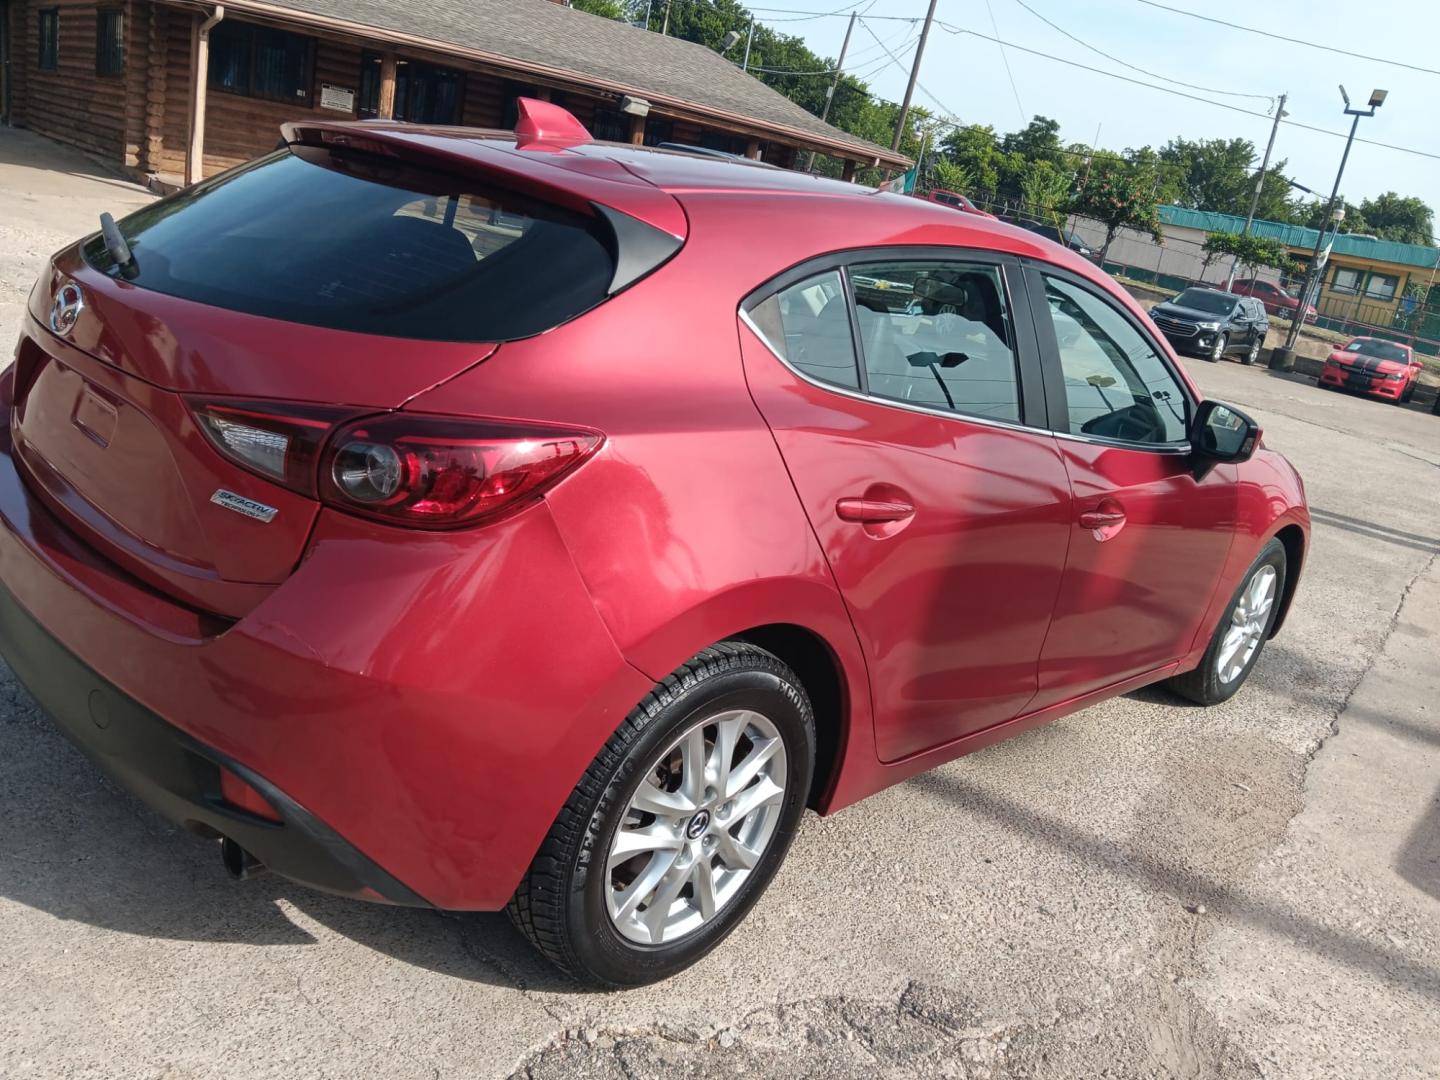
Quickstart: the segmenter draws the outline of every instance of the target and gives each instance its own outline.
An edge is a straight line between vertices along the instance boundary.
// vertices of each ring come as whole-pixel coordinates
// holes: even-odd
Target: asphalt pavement
[[[0,678],[0,1077],[132,1078],[812,1076],[1091,1077],[1436,1077],[1440,1064],[1440,416],[1317,390],[1310,379],[1188,361],[1206,393],[1249,409],[1304,475],[1316,521],[1311,555],[1290,620],[1235,700],[1205,711],[1153,688],[1121,697],[924,775],[827,819],[807,817],[788,862],[743,929],[697,967],[659,986],[614,995],[584,992],[552,973],[499,915],[450,915],[380,907],[324,896],[268,875],[239,885],[224,878],[215,848],[167,825],[107,781],[53,729],[6,672]],[[148,196],[26,133],[0,129],[0,332],[12,341],[21,304],[45,256],[108,210],[141,205]]]

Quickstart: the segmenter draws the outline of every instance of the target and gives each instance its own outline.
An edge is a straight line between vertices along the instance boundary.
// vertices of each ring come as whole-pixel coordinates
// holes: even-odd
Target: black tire
[[[1249,366],[1253,365],[1257,362],[1261,348],[1261,342],[1259,338],[1252,342],[1250,347],[1246,354],[1242,359],[1243,364]]]
[[[1209,353],[1205,354],[1203,358],[1209,362],[1220,362],[1223,358],[1228,348],[1229,340],[1227,334],[1221,334],[1216,344]]]
[[[743,642],[723,642],[702,651],[661,682],[624,721],[582,777],[554,823],[506,910],[516,926],[550,961],[577,980],[615,989],[660,981],[689,966],[716,947],[740,923],[767,886],[788,851],[806,803],[816,755],[812,706],[797,675],[773,654]],[[610,882],[604,870],[612,839],[641,780],[668,743],[703,716],[741,706],[764,714],[780,733],[787,757],[787,775],[778,823],[762,855],[736,895],[706,923],[674,943],[642,946],[621,935],[610,916],[604,893]]]
[[[1218,704],[1232,697],[1245,682],[1262,652],[1279,610],[1284,591],[1287,569],[1285,546],[1277,539],[1272,538],[1262,549],[1250,566],[1217,625],[1209,646],[1200,663],[1195,669],[1167,680],[1166,685],[1175,693],[1199,704],[1207,706]],[[1220,679],[1219,662],[1222,645],[1242,596],[1254,577],[1266,566],[1274,567],[1277,575],[1273,602],[1268,611],[1258,645],[1238,675],[1226,683]]]

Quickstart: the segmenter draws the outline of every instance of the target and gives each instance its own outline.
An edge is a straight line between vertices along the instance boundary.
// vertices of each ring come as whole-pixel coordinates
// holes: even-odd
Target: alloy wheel
[[[1279,576],[1274,566],[1264,565],[1259,568],[1247,584],[1232,613],[1231,621],[1221,645],[1217,661],[1217,674],[1221,684],[1231,683],[1244,672],[1260,645],[1269,622],[1269,614],[1274,604]]]
[[[1227,343],[1227,339],[1225,335],[1221,335],[1217,339],[1212,349],[1210,359],[1215,362],[1220,361],[1223,357]]]
[[[785,745],[777,727],[765,716],[752,710],[740,709],[713,714],[689,727],[650,764],[631,798],[607,852],[605,895],[609,916],[621,936],[643,945],[671,944],[713,921],[737,895],[763,855],[781,818],[788,772]]]

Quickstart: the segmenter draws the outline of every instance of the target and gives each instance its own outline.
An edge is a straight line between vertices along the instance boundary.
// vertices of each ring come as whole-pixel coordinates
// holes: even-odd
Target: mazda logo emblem
[[[73,283],[66,283],[57,293],[52,303],[49,316],[49,325],[54,332],[61,335],[68,334],[74,327],[84,306],[83,294],[79,286]]]

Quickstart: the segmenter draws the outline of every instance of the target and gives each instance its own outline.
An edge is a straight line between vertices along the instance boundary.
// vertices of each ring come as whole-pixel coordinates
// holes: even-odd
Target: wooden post
[[[753,138],[748,141],[745,152],[745,157],[752,160],[760,160],[761,155],[760,150],[760,142],[758,138]]]
[[[384,119],[393,119],[396,93],[397,59],[393,52],[387,52],[382,55],[381,64],[379,98],[377,108],[377,117]]]
[[[189,120],[189,139],[186,158],[186,186],[199,182],[203,177],[203,162],[209,57],[209,38],[211,29],[225,17],[224,7],[217,4],[212,14],[202,20],[198,14],[192,22],[191,73]]]
[[[631,116],[630,123],[629,142],[633,145],[643,145],[646,125],[646,116]]]
[[[849,182],[853,182],[855,177],[857,162],[853,159],[846,159],[843,164],[842,171],[842,180]]]

